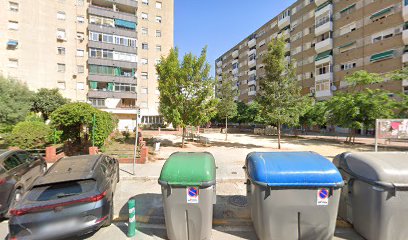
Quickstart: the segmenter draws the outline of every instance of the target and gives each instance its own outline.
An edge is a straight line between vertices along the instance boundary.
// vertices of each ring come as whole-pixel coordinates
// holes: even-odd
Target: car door
[[[24,176],[21,178],[23,179],[25,183],[24,185],[28,187],[29,186],[33,183],[36,178],[41,175],[41,170],[42,166],[41,165],[41,161],[37,158],[33,157],[30,153],[23,151],[18,151],[20,152],[16,152],[16,155],[22,163],[24,167],[25,171]]]

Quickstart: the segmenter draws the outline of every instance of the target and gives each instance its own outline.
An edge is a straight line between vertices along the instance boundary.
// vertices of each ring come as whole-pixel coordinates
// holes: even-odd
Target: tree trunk
[[[227,141],[228,135],[228,118],[226,117],[225,121],[226,125],[225,132],[225,141]]]
[[[186,129],[187,128],[183,127],[182,132],[182,146],[180,147],[184,148],[185,144],[185,135]]]
[[[278,126],[278,149],[281,149],[281,125],[279,122],[277,128]]]

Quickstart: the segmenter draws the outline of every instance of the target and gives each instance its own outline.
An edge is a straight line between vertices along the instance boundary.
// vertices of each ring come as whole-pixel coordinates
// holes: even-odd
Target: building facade
[[[404,23],[408,20],[408,1],[394,0],[349,0],[345,1],[337,0],[332,1],[318,0],[299,0],[293,4],[216,60],[216,74],[221,84],[223,76],[232,75],[237,85],[233,88],[239,91],[239,96],[237,100],[248,103],[255,99],[258,88],[257,82],[264,73],[262,57],[267,51],[268,43],[277,38],[284,37],[286,44],[286,57],[288,61],[292,61],[295,67],[299,84],[302,88],[302,93],[314,97],[319,101],[329,99],[337,91],[343,91],[348,88],[345,77],[358,70],[365,70],[369,72],[384,74],[401,68],[408,63],[408,25]],[[404,92],[408,94],[408,81],[387,81],[373,86],[396,93]]]
[[[138,0],[82,0],[30,1],[12,0],[1,2],[0,15],[4,17],[0,21],[0,56],[0,74],[8,78],[16,79],[25,83],[33,91],[43,88],[58,88],[63,96],[75,101],[87,102],[100,109],[115,114],[119,120],[118,129],[134,129],[136,122],[136,109],[140,108],[143,122],[147,124],[160,123],[161,119],[158,112],[159,93],[157,89],[157,77],[155,66],[162,55],[166,55],[174,44],[174,0]]]

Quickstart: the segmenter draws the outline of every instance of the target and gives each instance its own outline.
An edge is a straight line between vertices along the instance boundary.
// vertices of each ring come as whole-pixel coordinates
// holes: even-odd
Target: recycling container
[[[269,240],[273,239],[286,240],[300,239],[321,240],[332,239],[334,235],[340,194],[343,183],[342,177],[336,167],[327,159],[313,152],[260,152],[249,154],[246,159],[245,169],[247,178],[247,194],[251,211],[251,216],[258,238],[262,240]]]
[[[334,163],[339,169],[345,181],[346,185],[340,199],[339,216],[353,224],[356,231],[365,238],[371,240],[382,240],[386,239],[399,240],[406,240],[408,235],[408,192],[408,152],[365,152],[363,153],[344,153],[335,157]]]
[[[210,240],[211,238],[213,211],[213,204],[215,203],[216,195],[215,191],[216,177],[215,158],[209,153],[185,153],[178,152],[171,155],[165,163],[160,174],[159,183],[161,185],[167,234],[170,240]]]

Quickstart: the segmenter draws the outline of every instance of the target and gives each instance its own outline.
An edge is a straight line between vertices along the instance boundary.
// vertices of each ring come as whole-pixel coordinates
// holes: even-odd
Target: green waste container
[[[210,240],[211,238],[213,211],[213,204],[215,204],[216,194],[216,173],[215,160],[212,154],[206,152],[202,153],[180,152],[172,154],[165,163],[160,174],[159,183],[161,185],[167,234],[170,240]]]

